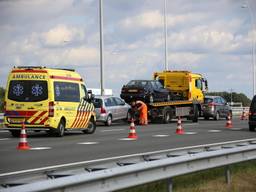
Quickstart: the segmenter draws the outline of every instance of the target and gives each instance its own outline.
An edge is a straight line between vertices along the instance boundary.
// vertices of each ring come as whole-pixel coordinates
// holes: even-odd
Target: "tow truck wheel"
[[[83,129],[83,133],[88,134],[93,134],[95,132],[96,128],[96,123],[93,117],[90,119],[89,125],[88,123],[88,128],[84,130]]]
[[[10,131],[13,137],[19,137],[20,135],[20,130],[12,130]]]
[[[167,109],[166,107],[163,111],[163,117],[162,122],[166,124],[170,122],[172,118],[171,108],[170,110],[169,106]]]
[[[192,122],[198,122],[199,113],[197,112],[199,112],[198,107],[199,106],[195,105],[193,106],[194,110],[194,114],[192,118]]]

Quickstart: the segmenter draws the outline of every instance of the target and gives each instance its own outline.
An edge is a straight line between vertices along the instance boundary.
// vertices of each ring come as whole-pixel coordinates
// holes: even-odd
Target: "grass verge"
[[[178,192],[217,192],[215,191],[222,192],[256,192],[256,160],[251,161],[237,164],[235,164],[230,166],[231,172],[231,178],[232,180],[230,185],[227,185],[225,179],[225,167],[223,167],[202,171],[173,178],[173,191]],[[165,181],[158,181],[153,183],[152,183],[131,188],[125,190],[121,190],[118,192],[167,192],[167,185]]]

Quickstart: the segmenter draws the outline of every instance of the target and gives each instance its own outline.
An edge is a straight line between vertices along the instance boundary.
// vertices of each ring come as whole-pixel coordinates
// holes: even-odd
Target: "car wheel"
[[[172,95],[168,94],[167,99],[167,101],[170,101],[171,100],[171,96]]]
[[[95,132],[96,128],[96,123],[93,117],[92,117],[89,122],[87,129],[83,130],[83,133],[88,134],[93,134]]]
[[[64,119],[61,119],[61,120],[56,131],[56,136],[58,137],[62,137],[64,135],[65,129],[65,123]]]
[[[109,114],[105,123],[106,126],[110,126],[112,123],[112,116],[110,115]]]
[[[149,98],[149,102],[152,103],[154,102],[154,98],[153,95],[150,95]]]
[[[219,112],[216,112],[215,117],[214,115],[214,120],[218,121],[220,119],[220,115]]]
[[[10,131],[13,137],[19,137],[20,135],[20,130],[12,130]]]
[[[249,131],[254,132],[255,130],[255,126],[251,125],[249,125]]]

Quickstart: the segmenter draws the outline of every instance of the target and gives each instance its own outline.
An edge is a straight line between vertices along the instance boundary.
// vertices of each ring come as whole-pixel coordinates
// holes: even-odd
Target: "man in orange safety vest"
[[[136,105],[138,106],[138,110],[140,115],[139,116],[139,121],[140,125],[147,125],[148,123],[148,113],[147,106],[144,102],[140,101],[136,101]]]

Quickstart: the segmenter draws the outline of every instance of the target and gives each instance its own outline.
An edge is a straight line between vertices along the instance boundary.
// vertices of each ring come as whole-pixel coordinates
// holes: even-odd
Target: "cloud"
[[[78,48],[74,48],[70,50],[65,51],[64,53],[64,57],[66,61],[65,63],[73,65],[80,65],[80,66],[84,64],[89,64],[98,63],[99,59],[99,50],[94,48],[82,47]]]
[[[65,25],[59,25],[55,27],[46,32],[42,35],[44,41],[43,42],[45,45],[50,46],[62,46],[66,43],[70,42],[81,41],[84,39],[84,33],[82,30],[72,27],[68,27]]]
[[[149,10],[135,16],[129,17],[126,18],[121,21],[121,26],[126,29],[129,29],[134,30],[134,28],[141,28],[141,29],[145,28],[152,29],[163,28],[164,26],[164,15],[158,10]],[[188,24],[192,22],[198,22],[206,19],[208,17],[207,16],[201,13],[190,13],[186,14],[180,14],[176,15],[168,14],[167,17],[167,26],[170,27],[174,27],[181,24]]]
[[[142,27],[147,28],[152,28],[150,29],[158,28],[162,26],[163,26],[163,20],[162,16],[158,10],[154,10],[152,11],[148,11],[139,15],[132,17],[127,18],[121,21],[121,26],[125,28],[129,28],[133,27],[138,28]]]
[[[198,54],[190,52],[183,53],[177,52],[173,52],[175,53],[170,53],[168,56],[168,60],[171,67],[177,67],[178,65],[178,69],[182,70],[183,67],[191,69],[189,70],[193,69],[198,68],[201,61],[205,56],[204,54]]]

